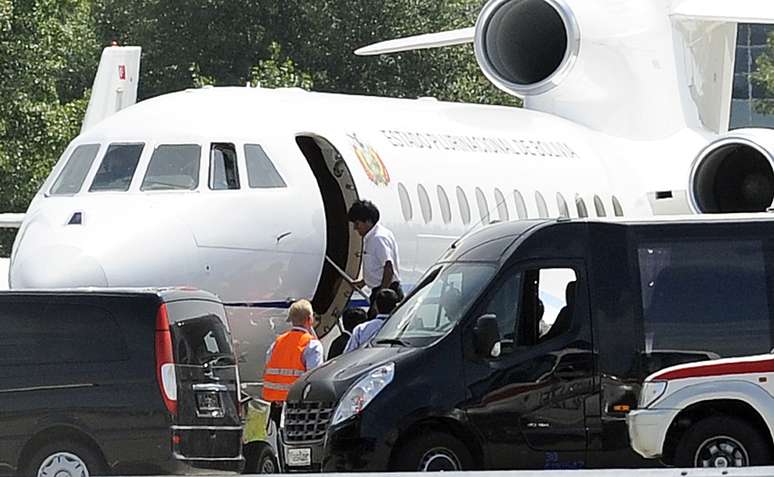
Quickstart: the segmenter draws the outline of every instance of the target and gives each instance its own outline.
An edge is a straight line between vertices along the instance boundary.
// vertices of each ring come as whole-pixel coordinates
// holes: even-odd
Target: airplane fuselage
[[[310,297],[323,318],[319,333],[330,331],[350,298],[351,288],[334,268],[326,263],[326,256],[351,277],[358,277],[362,242],[345,217],[350,203],[361,198],[372,200],[382,210],[381,222],[394,232],[400,246],[400,275],[408,289],[458,236],[492,221],[564,216],[651,215],[641,176],[625,172],[630,164],[655,151],[684,150],[694,155],[704,143],[699,133],[661,142],[635,143],[602,135],[560,118],[522,109],[418,100],[391,99],[252,88],[207,88],[174,93],[140,103],[103,121],[73,140],[30,206],[13,251],[10,273],[11,288],[44,288],[98,286],[193,286],[217,293],[230,307],[234,334],[242,341],[253,379],[262,362],[262,351],[284,327],[284,308],[290,300]],[[79,158],[80,176],[67,169]]]

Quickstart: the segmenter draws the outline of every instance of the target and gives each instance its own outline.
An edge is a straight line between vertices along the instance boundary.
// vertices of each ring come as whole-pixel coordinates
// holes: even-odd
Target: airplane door
[[[594,360],[592,352],[590,318],[582,263],[566,263],[515,269],[496,281],[497,285],[474,315],[494,314],[497,318],[501,339],[498,355],[484,358],[466,352],[465,377],[470,400],[465,411],[483,439],[487,452],[488,468],[572,469],[585,467],[587,444],[585,400],[593,392]],[[466,346],[473,346],[468,338]]]

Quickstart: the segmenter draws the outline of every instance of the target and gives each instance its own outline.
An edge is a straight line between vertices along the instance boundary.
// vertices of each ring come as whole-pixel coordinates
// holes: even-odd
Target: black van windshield
[[[395,312],[384,325],[373,341],[377,345],[397,343],[408,346],[425,346],[443,336],[459,322],[464,313],[496,271],[496,265],[485,263],[455,263],[444,268],[414,293]]]

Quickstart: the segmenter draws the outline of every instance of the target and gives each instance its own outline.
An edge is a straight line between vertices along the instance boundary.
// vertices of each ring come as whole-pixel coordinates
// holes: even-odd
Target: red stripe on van
[[[669,380],[700,377],[707,377],[725,375],[732,375],[756,373],[767,373],[774,372],[774,357],[762,360],[711,364],[667,371],[662,374],[654,375],[650,380]]]

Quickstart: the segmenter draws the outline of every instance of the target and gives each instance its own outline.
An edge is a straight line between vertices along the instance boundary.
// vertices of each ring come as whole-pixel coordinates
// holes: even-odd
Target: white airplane
[[[352,293],[344,274],[356,278],[360,268],[361,240],[347,222],[347,207],[361,197],[375,201],[400,244],[400,275],[408,289],[454,239],[489,221],[566,216],[636,215],[765,210],[774,198],[774,133],[765,129],[727,133],[737,22],[774,22],[774,5],[754,0],[721,1],[539,0],[489,0],[473,29],[396,40],[368,47],[360,53],[377,54],[473,41],[480,67],[495,85],[525,99],[525,109],[440,102],[428,97],[414,100],[303,92],[299,90],[225,87],[181,91],[134,104],[140,49],[107,47],[96,78],[93,96],[82,132],[66,149],[24,216],[11,256],[9,283],[12,288],[99,286],[194,286],[212,291],[228,303],[233,331],[247,355],[242,381],[257,381],[261,375],[264,350],[284,326],[285,308],[290,299],[310,296],[322,319],[320,334],[330,332]]]

